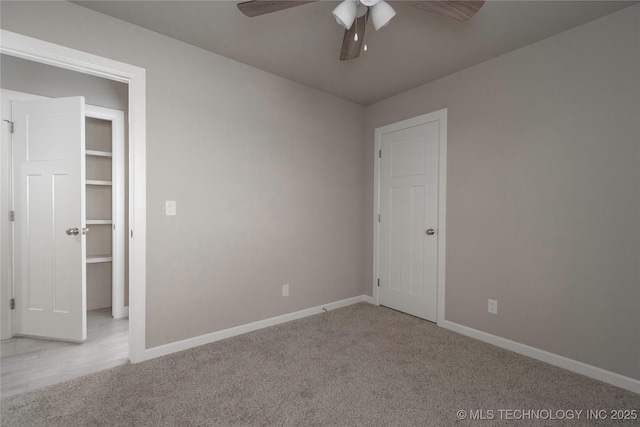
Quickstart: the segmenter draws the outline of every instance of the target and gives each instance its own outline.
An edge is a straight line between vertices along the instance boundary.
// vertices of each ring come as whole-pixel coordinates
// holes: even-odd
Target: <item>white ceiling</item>
[[[469,22],[461,22],[414,8],[395,1],[389,1],[397,13],[388,26],[376,32],[369,24],[366,40],[370,49],[356,60],[340,62],[339,56],[344,30],[337,25],[331,14],[338,1],[321,1],[250,19],[237,10],[235,1],[130,1],[81,1],[76,3],[94,10],[143,27],[317,89],[363,105],[370,104],[587,22],[633,4],[629,1],[489,1]]]

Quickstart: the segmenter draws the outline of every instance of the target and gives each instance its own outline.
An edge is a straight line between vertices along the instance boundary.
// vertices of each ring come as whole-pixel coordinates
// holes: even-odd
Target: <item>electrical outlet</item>
[[[282,286],[282,296],[285,297],[289,296],[289,284],[286,284]]]
[[[498,307],[498,303],[497,300],[489,299],[488,300],[488,312],[493,314],[497,314]]]

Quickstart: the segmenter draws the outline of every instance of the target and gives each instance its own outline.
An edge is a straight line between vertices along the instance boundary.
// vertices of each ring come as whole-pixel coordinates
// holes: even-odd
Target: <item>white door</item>
[[[379,279],[378,300],[380,304],[433,322],[437,321],[438,211],[438,176],[440,122],[438,120],[385,132],[380,135],[379,202],[379,212],[378,275]]]
[[[14,204],[15,215],[14,230],[14,334],[75,341],[86,340],[85,263],[85,238],[83,232],[85,225],[85,146],[84,97],[72,97],[19,102],[13,102]]]

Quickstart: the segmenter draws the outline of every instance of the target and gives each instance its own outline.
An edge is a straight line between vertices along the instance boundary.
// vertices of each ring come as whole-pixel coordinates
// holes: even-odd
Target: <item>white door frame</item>
[[[446,187],[447,165],[447,109],[442,109],[437,111],[376,128],[375,133],[374,168],[374,231],[373,272],[373,295],[375,304],[379,305],[378,281],[379,275],[379,224],[378,220],[380,212],[380,160],[379,153],[381,149],[381,141],[384,134],[432,122],[439,121],[439,157],[438,162],[439,168],[438,191],[438,217],[437,228],[438,232],[437,295],[437,325],[445,320],[445,276],[446,234]]]
[[[129,263],[129,358],[132,363],[144,361],[146,348],[145,338],[146,328],[146,74],[145,69],[135,66],[40,40],[4,30],[0,31],[0,53],[24,59],[128,84],[129,120]]]

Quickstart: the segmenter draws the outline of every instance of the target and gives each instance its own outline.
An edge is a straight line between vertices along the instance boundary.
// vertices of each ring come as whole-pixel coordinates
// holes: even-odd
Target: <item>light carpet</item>
[[[126,365],[35,391],[1,399],[2,426],[313,426],[455,426],[533,425],[538,426],[593,425],[638,426],[639,420],[617,421],[587,419],[587,410],[640,410],[640,395],[516,354],[438,327],[431,323],[385,308],[362,303],[228,339],[135,365]],[[525,416],[537,419],[513,419]]]

